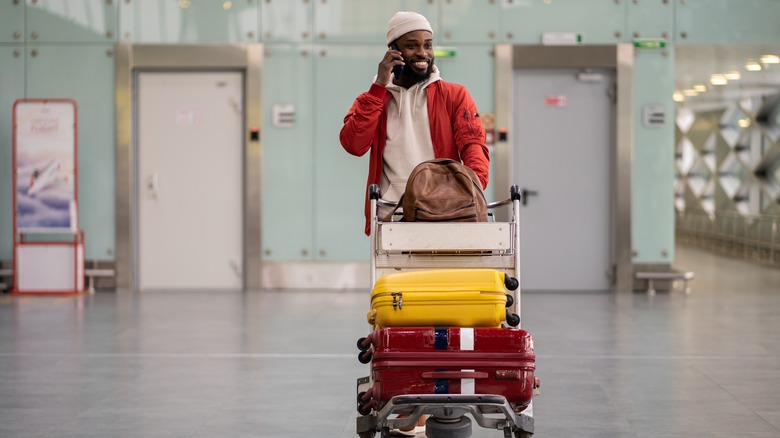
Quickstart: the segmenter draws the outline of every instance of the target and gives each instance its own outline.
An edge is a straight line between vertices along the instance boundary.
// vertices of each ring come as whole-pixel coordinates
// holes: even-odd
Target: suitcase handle
[[[429,371],[427,372],[423,372],[420,376],[424,379],[481,379],[488,378],[488,373],[484,372],[468,371]]]
[[[371,309],[367,314],[367,321],[369,325],[374,326],[376,323],[377,310],[375,309]]]

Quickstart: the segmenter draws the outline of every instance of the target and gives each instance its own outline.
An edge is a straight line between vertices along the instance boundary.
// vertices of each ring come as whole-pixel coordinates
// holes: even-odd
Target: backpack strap
[[[392,219],[395,214],[400,207],[401,207],[403,198],[403,194],[402,194],[393,210],[381,220],[384,222],[392,222]]]

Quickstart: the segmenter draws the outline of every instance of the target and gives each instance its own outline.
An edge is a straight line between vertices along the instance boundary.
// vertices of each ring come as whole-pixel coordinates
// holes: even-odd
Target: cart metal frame
[[[382,200],[378,185],[369,186],[370,214],[370,279],[372,286],[380,276],[395,272],[414,270],[478,268],[496,269],[516,278],[520,283],[520,258],[519,213],[521,194],[517,186],[510,187],[510,198],[488,204],[488,210],[512,204],[512,213],[508,222],[415,222],[381,221],[377,214],[379,206],[395,207],[396,203]],[[521,413],[517,414],[503,396],[486,394],[472,395],[443,394],[439,395],[409,395],[392,397],[379,411],[373,410],[367,415],[359,415],[357,419],[357,432],[360,438],[374,437],[377,431],[384,438],[388,436],[390,429],[412,427],[422,415],[433,414],[438,418],[447,418],[456,421],[469,413],[481,427],[502,430],[505,438],[517,437],[522,438],[530,437],[534,433],[533,402]],[[510,310],[520,316],[522,321],[520,309],[521,287],[510,292],[514,300]],[[371,385],[370,376],[357,379],[357,394],[367,391]]]

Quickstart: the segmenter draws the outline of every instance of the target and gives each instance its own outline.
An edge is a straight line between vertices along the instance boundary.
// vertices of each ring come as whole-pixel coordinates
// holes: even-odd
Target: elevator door
[[[138,287],[144,289],[238,289],[243,285],[242,205],[243,179],[243,75],[236,72],[147,72],[138,74],[136,110],[138,125],[138,165],[137,169],[138,229],[137,245]]]
[[[614,134],[614,106],[611,92],[614,82],[614,72],[610,70],[583,71],[579,69],[521,69],[514,72],[514,112],[513,169],[515,182],[526,191],[525,203],[521,207],[521,269],[522,287],[526,290],[609,290],[612,261],[611,184],[612,155]]]

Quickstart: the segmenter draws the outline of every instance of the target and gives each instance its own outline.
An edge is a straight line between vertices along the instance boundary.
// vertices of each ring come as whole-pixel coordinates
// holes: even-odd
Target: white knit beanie
[[[389,45],[398,38],[409,32],[421,30],[429,31],[433,36],[433,30],[427,19],[422,15],[415,12],[399,11],[394,14],[388,22],[387,43]]]

